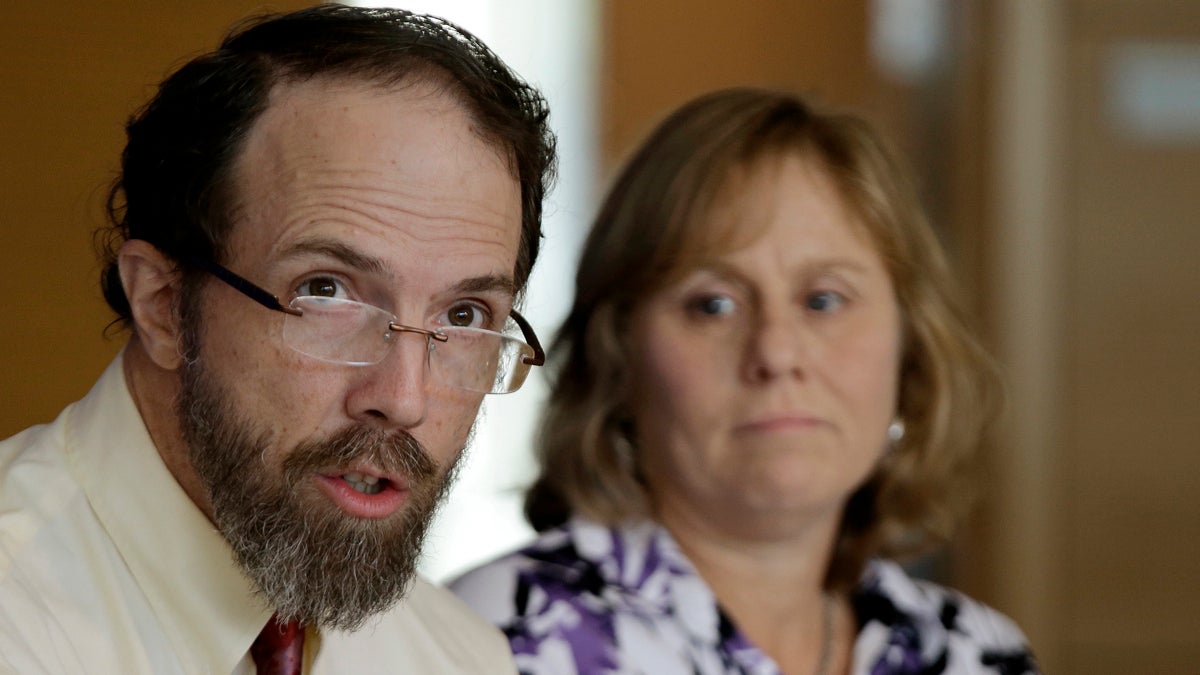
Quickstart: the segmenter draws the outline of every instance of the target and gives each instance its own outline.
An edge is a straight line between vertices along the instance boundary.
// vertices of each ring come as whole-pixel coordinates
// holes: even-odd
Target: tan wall
[[[731,85],[756,85],[777,87],[817,96],[828,103],[863,106],[875,92],[867,54],[867,0],[757,0],[753,2],[696,2],[692,0],[656,0],[651,2],[631,1],[602,2],[605,31],[601,41],[601,134],[604,160],[610,168],[670,110],[702,92]]]
[[[1182,58],[1194,74],[1200,59],[1200,5],[1170,0],[1048,0],[1036,3],[990,3],[995,86],[990,100],[994,162],[988,172],[990,294],[994,333],[1013,391],[1010,416],[989,469],[988,536],[975,538],[977,559],[991,562],[972,575],[989,598],[1005,603],[1035,639],[1047,672],[1098,675],[1131,673],[1196,674],[1200,655],[1200,581],[1196,561],[1200,544],[1200,300],[1200,191],[1200,101],[1192,101],[1191,133],[1169,137],[1135,131],[1117,115],[1114,55],[1128,45],[1183,47]],[[1174,92],[1162,91],[1153,99],[1166,102]]]
[[[1072,85],[1067,155],[1072,177],[1066,185],[1065,257],[1063,261],[1068,317],[1061,344],[1064,358],[1063,516],[1069,536],[1061,548],[1066,574],[1064,613],[1065,662],[1077,673],[1194,673],[1200,671],[1200,381],[1200,129],[1200,100],[1192,104],[1193,134],[1188,138],[1157,138],[1132,131],[1112,114],[1112,50],[1128,44],[1189,46],[1192,69],[1200,68],[1200,5],[1163,0],[1106,4],[1073,0],[1068,19],[1072,45],[1066,64]]]
[[[199,0],[184,2],[131,1],[125,2],[14,2],[7,6],[0,28],[0,142],[0,234],[0,265],[11,285],[0,297],[0,437],[54,417],[64,404],[81,397],[124,340],[121,334],[106,340],[101,334],[111,316],[98,291],[98,270],[91,244],[91,233],[102,223],[101,206],[124,143],[123,121],[152,93],[152,86],[184,58],[212,48],[232,22],[264,8],[264,3],[245,0]],[[310,4],[294,0],[275,0],[269,8],[278,10]]]

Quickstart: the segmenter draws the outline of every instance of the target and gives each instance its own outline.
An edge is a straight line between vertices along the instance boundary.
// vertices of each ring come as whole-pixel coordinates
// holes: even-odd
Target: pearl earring
[[[629,437],[629,431],[624,428],[618,428],[610,430],[610,439],[618,464],[622,470],[633,473],[636,467],[635,450],[633,443]]]
[[[905,425],[903,419],[897,418],[887,427],[887,436],[890,442],[893,446],[899,443],[904,438],[905,432]]]

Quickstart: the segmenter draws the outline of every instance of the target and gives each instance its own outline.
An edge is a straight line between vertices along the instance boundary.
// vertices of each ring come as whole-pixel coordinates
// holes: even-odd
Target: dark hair
[[[116,264],[116,252],[126,239],[143,239],[180,262],[192,258],[221,261],[236,196],[232,169],[250,129],[268,105],[270,91],[278,84],[322,77],[344,78],[389,87],[417,78],[444,82],[466,107],[482,137],[502,151],[520,185],[522,208],[521,244],[513,275],[519,288],[524,286],[536,258],[541,238],[542,201],[555,173],[555,139],[547,123],[548,107],[538,91],[521,80],[487,46],[465,30],[442,19],[395,9],[371,9],[325,4],[288,14],[259,16],[236,26],[214,52],[192,59],[162,82],[155,97],[129,120],[121,172],[110,190],[107,206],[110,225],[99,233],[103,268],[101,282],[104,297],[124,324],[132,318]]]
[[[854,116],[821,109],[791,94],[753,89],[732,89],[710,93],[686,104],[661,123],[622,170],[605,199],[585,243],[576,278],[574,304],[551,350],[551,390],[537,449],[539,476],[526,494],[525,514],[536,530],[549,529],[575,513],[609,525],[653,515],[651,501],[637,468],[638,449],[630,445],[637,414],[625,406],[631,380],[627,322],[641,300],[690,270],[756,235],[707,218],[720,200],[735,197],[747,172],[794,154],[827,174],[882,258],[893,283],[905,333],[899,380],[898,413],[906,425],[904,438],[848,501],[825,583],[841,588],[857,582],[865,560],[876,555],[899,556],[920,552],[948,537],[970,494],[964,475],[999,399],[999,382],[991,361],[964,320],[957,291],[939,242],[920,209],[915,193],[892,150],[866,122]]]

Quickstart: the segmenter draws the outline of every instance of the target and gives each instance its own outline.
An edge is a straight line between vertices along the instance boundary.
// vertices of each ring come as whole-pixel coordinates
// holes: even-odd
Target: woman
[[[467,602],[506,631],[521,668],[526,673],[1021,673],[1037,671],[1020,631],[1004,616],[947,589],[913,580],[886,558],[916,554],[946,539],[963,504],[962,474],[996,399],[991,364],[964,326],[938,242],[920,213],[913,191],[876,135],[858,118],[818,111],[793,96],[740,88],[707,95],[683,107],[661,125],[622,172],[594,224],[577,275],[575,304],[552,351],[559,362],[539,450],[540,474],[526,497],[526,514],[541,534],[532,545],[465,575],[452,586]]]

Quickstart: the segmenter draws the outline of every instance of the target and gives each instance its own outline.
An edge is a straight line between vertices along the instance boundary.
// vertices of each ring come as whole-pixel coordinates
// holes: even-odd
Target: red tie
[[[257,667],[257,675],[300,675],[303,651],[304,629],[299,623],[292,621],[280,624],[273,615],[250,648],[250,653]]]

